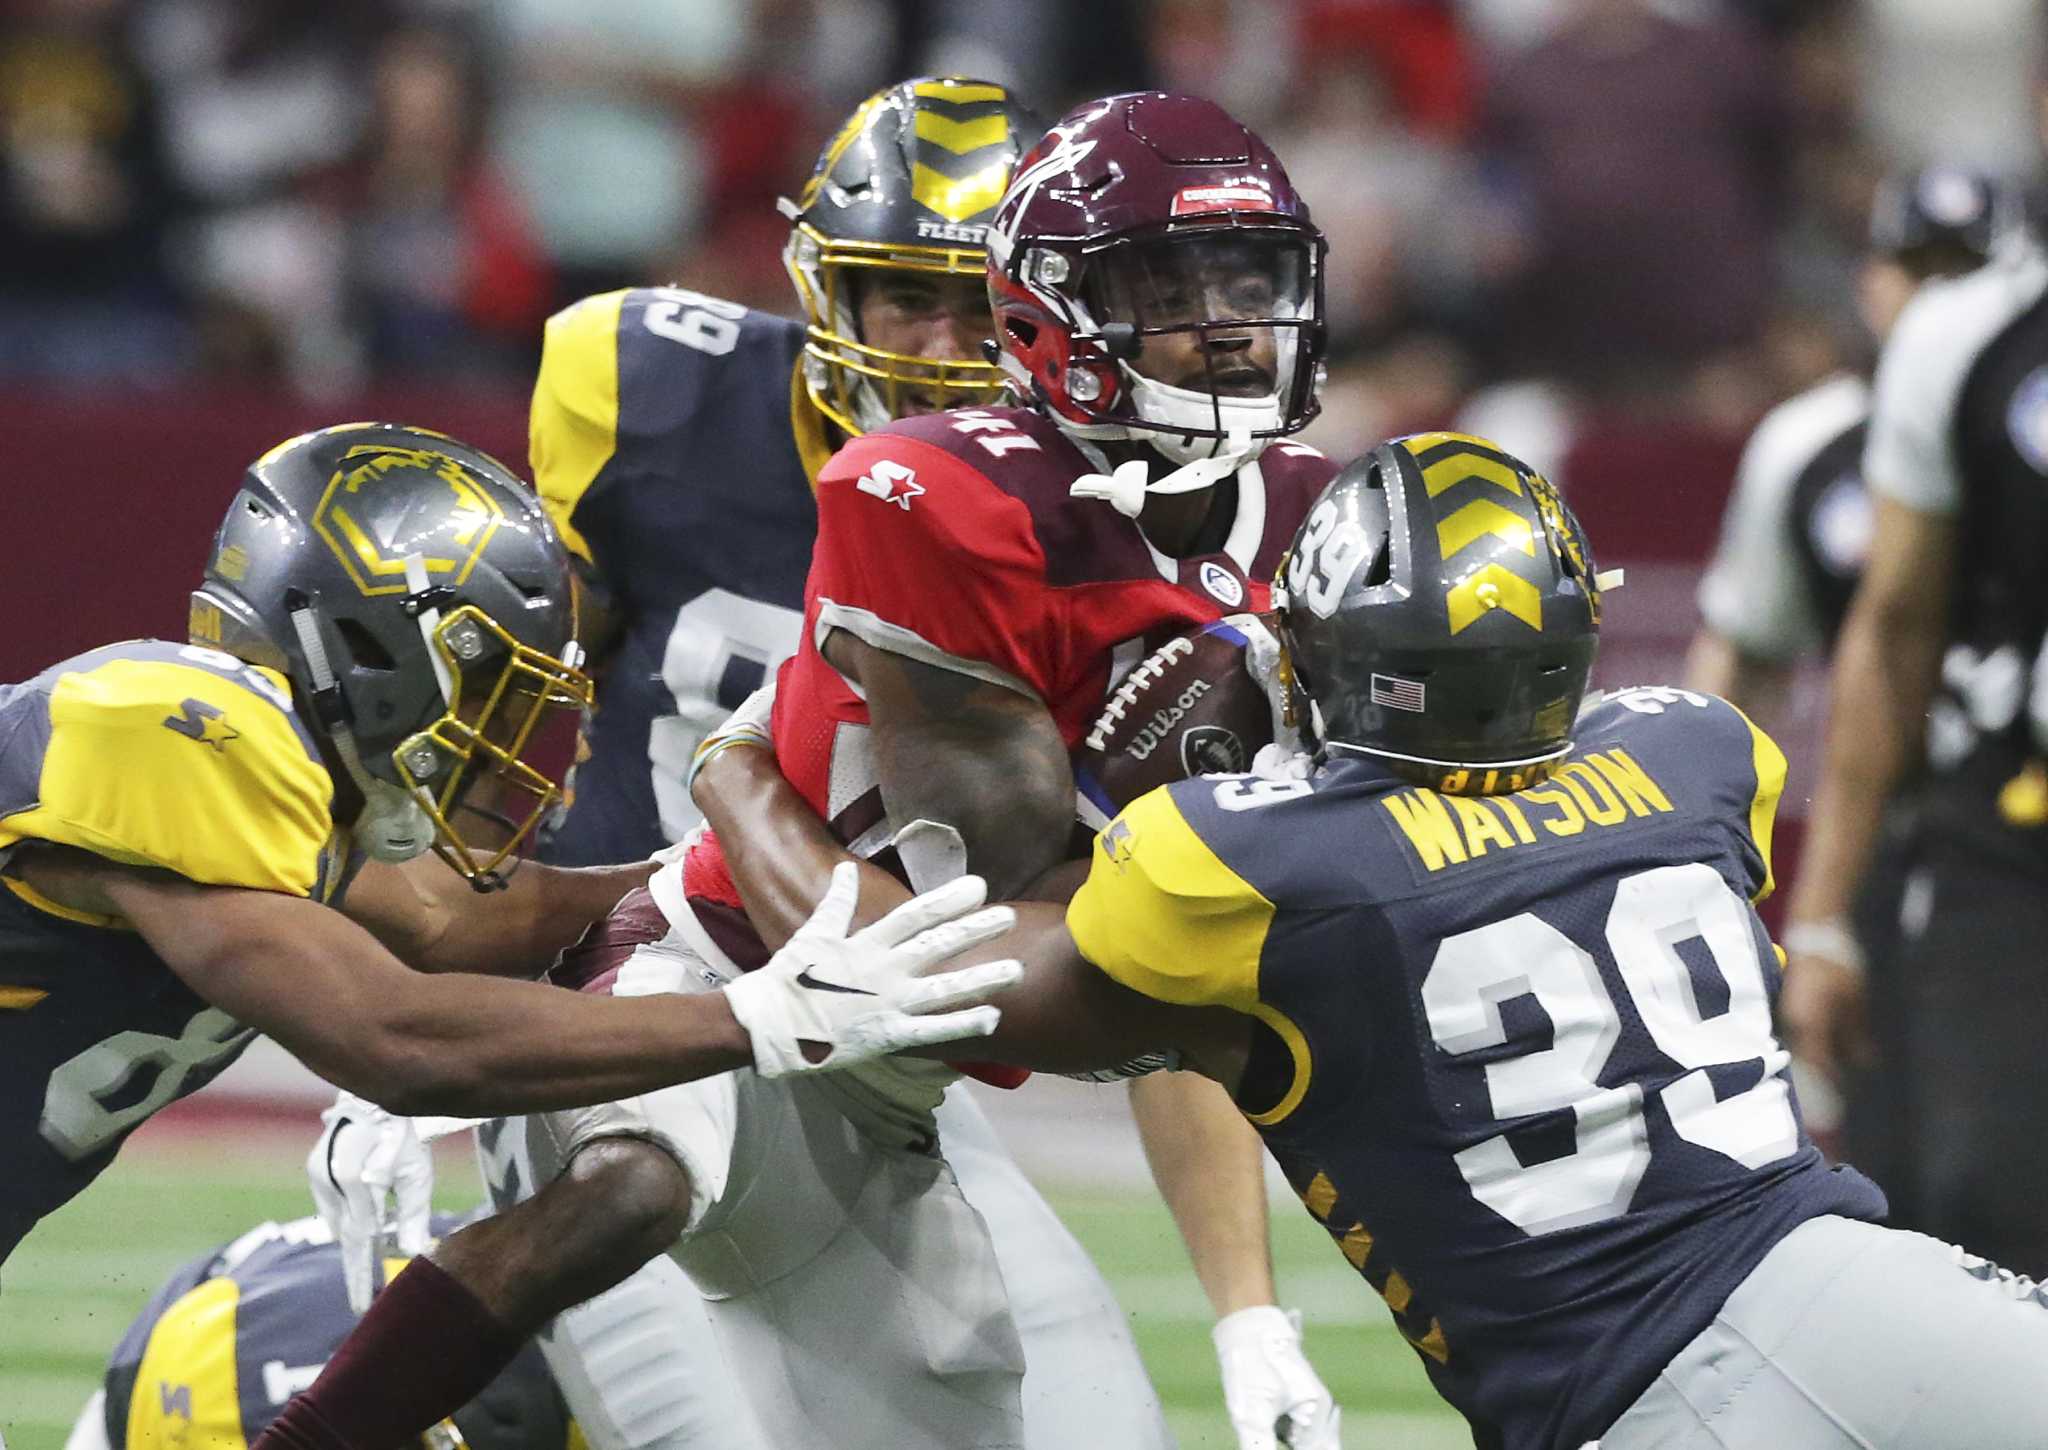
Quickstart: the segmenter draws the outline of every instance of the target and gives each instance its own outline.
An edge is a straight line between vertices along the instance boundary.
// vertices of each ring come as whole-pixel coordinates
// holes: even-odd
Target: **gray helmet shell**
[[[1003,372],[990,361],[890,352],[863,338],[858,320],[860,280],[889,272],[982,280],[986,272],[985,240],[992,217],[1023,151],[1041,135],[1044,124],[1000,85],[958,76],[915,78],[880,90],[864,101],[825,148],[798,199],[782,201],[782,211],[794,224],[783,257],[808,323],[803,375],[809,398],[822,414],[851,436],[876,428],[912,409],[918,396],[950,406],[993,404],[1004,388]]]
[[[216,535],[202,583],[192,596],[191,638],[288,676],[316,734],[328,740],[337,725],[352,731],[366,770],[390,784],[409,788],[391,757],[396,746],[450,710],[420,616],[472,604],[524,645],[552,658],[571,653],[575,622],[569,560],[536,497],[501,462],[432,430],[381,423],[354,423],[300,435],[276,446],[250,466]],[[309,613],[333,683],[323,690],[293,614]]]
[[[1371,754],[1445,789],[1511,790],[1566,752],[1595,656],[1601,595],[1580,527],[1553,487],[1532,468],[1486,440],[1438,432],[1393,440],[1340,471],[1308,514],[1276,582],[1282,604],[1280,633],[1314,734],[1323,748]]]

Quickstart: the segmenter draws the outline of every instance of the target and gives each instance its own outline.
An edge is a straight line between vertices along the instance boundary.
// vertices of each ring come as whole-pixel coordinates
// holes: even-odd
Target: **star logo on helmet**
[[[884,459],[877,462],[868,472],[856,481],[856,488],[887,503],[891,503],[908,512],[911,499],[926,492],[924,486],[916,482],[914,469],[896,462]]]

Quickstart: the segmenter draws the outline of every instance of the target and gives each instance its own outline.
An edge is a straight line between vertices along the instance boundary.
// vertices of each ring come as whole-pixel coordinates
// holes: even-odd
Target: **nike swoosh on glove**
[[[859,893],[859,866],[845,861],[835,867],[829,891],[807,922],[765,966],[724,988],[731,1010],[751,1037],[756,1069],[764,1078],[843,1069],[895,1051],[991,1034],[1000,1020],[997,1007],[977,1004],[1022,976],[1021,962],[1005,960],[926,975],[929,969],[961,952],[999,936],[1015,922],[1008,907],[981,908],[987,891],[981,878],[969,875],[911,899],[861,931],[848,935]]]
[[[1339,1409],[1302,1351],[1299,1313],[1264,1304],[1240,1310],[1219,1319],[1211,1331],[1220,1365],[1227,1409],[1241,1450],[1341,1450]]]
[[[395,1116],[354,1094],[342,1092],[322,1116],[325,1128],[307,1158],[308,1181],[317,1210],[340,1246],[349,1304],[358,1315],[366,1310],[383,1282],[384,1259],[392,1252],[410,1258],[426,1251],[431,1242],[430,1216],[434,1171],[431,1155],[410,1118]]]

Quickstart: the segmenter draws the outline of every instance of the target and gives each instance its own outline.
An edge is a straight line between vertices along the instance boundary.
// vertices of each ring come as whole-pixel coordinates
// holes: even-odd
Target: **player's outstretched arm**
[[[338,906],[408,965],[423,971],[449,971],[531,978],[546,970],[560,951],[574,943],[590,925],[602,919],[630,891],[644,884],[655,868],[651,861],[604,867],[558,868],[527,860],[511,873],[504,890],[481,894],[436,857],[426,856],[401,866],[364,863]]]
[[[1832,675],[1824,759],[1786,937],[1789,958],[1780,1005],[1781,1024],[1794,1051],[1830,1077],[1837,1077],[1858,1035],[1862,985],[1856,963],[1839,961],[1811,944],[1850,940],[1846,924],[1887,800],[1909,767],[1936,684],[1947,630],[1956,533],[1953,519],[1909,508],[1878,492],[1872,554],[1844,625]]]
[[[103,872],[105,897],[196,994],[277,1040],[323,1077],[398,1114],[511,1114],[603,1102],[748,1064],[754,1056],[746,1033],[720,995],[631,999],[587,997],[545,985],[456,974],[429,976],[409,970],[362,928],[327,906],[278,893],[203,886],[161,873]]]
[[[327,907],[283,893],[199,885],[163,872],[118,866],[80,852],[40,850],[13,866],[45,895],[127,921],[191,990],[241,1022],[273,1036],[329,1080],[401,1114],[506,1115],[604,1102],[750,1064],[765,1072],[838,1069],[902,1047],[986,1033],[995,1014],[978,1004],[1015,975],[1015,965],[983,964],[971,972],[932,972],[932,966],[1001,930],[1008,914],[966,916],[980,904],[980,882],[963,879],[950,894],[918,898],[861,933],[846,932],[852,880],[738,993],[632,998],[585,996],[542,985],[458,974],[427,976],[410,971],[357,925]],[[838,977],[820,976],[813,965],[827,954],[839,965]]]

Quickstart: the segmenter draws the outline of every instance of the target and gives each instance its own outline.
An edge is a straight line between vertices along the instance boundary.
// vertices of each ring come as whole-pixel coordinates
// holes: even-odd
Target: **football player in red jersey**
[[[907,418],[855,440],[824,469],[802,649],[781,673],[774,732],[785,771],[844,844],[925,884],[972,865],[1005,894],[1021,893],[1067,855],[1076,803],[1068,759],[1117,675],[1168,634],[1264,604],[1286,542],[1332,471],[1318,452],[1283,440],[1314,415],[1323,240],[1266,146],[1209,102],[1154,94],[1114,97],[1074,111],[1024,160],[988,235],[1002,364],[1028,403]],[[564,1282],[595,1288],[667,1249],[706,1292],[733,1374],[776,1445],[1004,1447],[1019,1443],[1017,1342],[983,1232],[940,1160],[930,1115],[951,1072],[899,1058],[832,1093],[791,1092],[754,1077],[725,1092],[640,1099],[607,1112],[539,1120],[530,1147],[550,1186],[528,1203],[444,1245],[441,1262],[505,1325],[517,1329]],[[1228,1392],[1245,1446],[1272,1447],[1278,1421],[1296,1446],[1335,1446],[1335,1411],[1271,1293],[1261,1197],[1235,1222],[1208,1215],[1197,1263],[1252,1267],[1209,1277]],[[702,989],[765,960],[715,841],[704,838],[584,958],[594,983],[619,992]],[[1186,1184],[1257,1180],[1261,1150],[1248,1132],[1223,1137],[1151,1135],[1155,1167]],[[366,1350],[315,1388],[287,1435],[375,1381],[377,1358]],[[603,1245],[560,1230],[599,1202],[615,1227]]]

